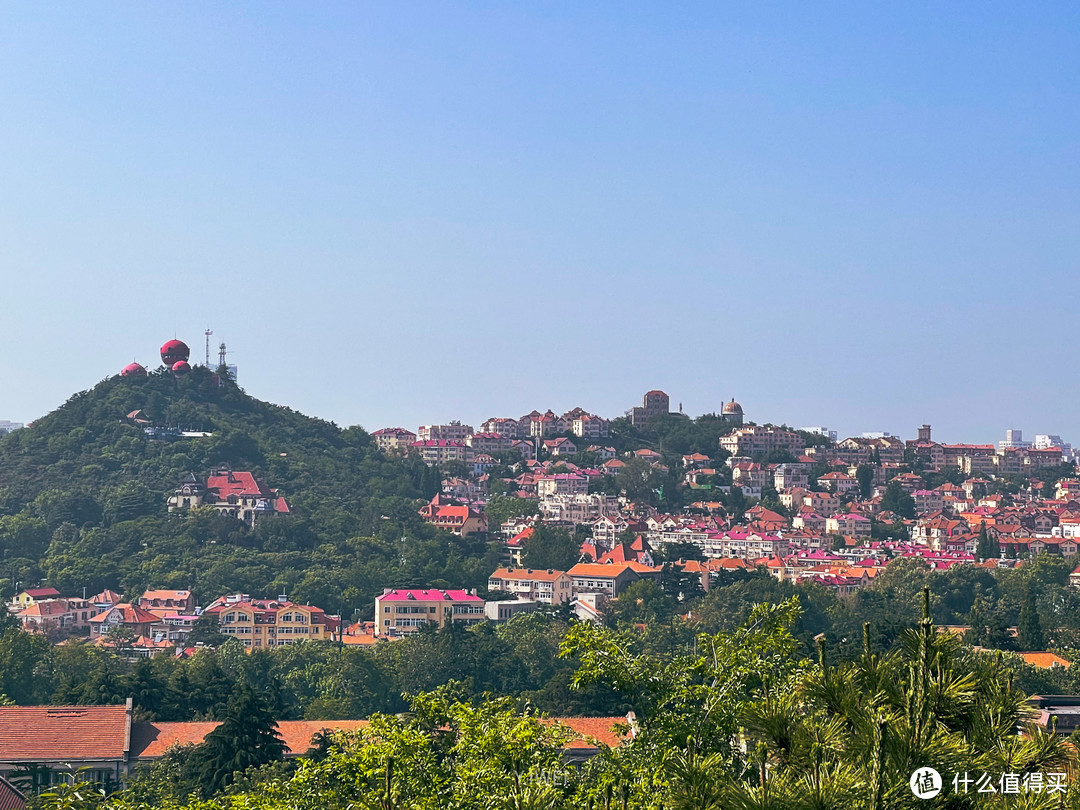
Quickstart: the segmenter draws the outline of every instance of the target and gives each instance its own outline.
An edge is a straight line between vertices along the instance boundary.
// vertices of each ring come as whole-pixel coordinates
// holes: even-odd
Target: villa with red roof
[[[38,601],[56,599],[61,597],[60,592],[51,587],[42,587],[38,588],[26,589],[18,593],[12,600],[11,604],[12,610],[22,610],[34,604]]]
[[[375,599],[376,636],[396,636],[417,632],[429,622],[441,627],[451,620],[470,624],[485,621],[485,601],[472,592],[460,589],[387,589]]]
[[[459,505],[445,495],[436,494],[429,503],[420,509],[418,513],[425,521],[434,525],[438,528],[462,537],[487,532],[488,528],[488,522],[485,514],[466,505]]]
[[[124,627],[132,630],[136,636],[151,636],[155,625],[162,621],[159,617],[141,608],[129,603],[121,603],[89,619],[92,636],[104,636],[112,629],[118,627]]]
[[[252,473],[243,471],[234,471],[226,467],[213,469],[204,483],[193,474],[187,476],[169,499],[168,508],[170,512],[184,510],[200,506],[208,506],[253,526],[258,516],[289,513],[290,509],[285,499],[274,490],[268,488],[256,479]]]
[[[147,590],[137,601],[138,607],[162,616],[170,614],[191,614],[195,611],[196,603],[195,598],[189,590]]]

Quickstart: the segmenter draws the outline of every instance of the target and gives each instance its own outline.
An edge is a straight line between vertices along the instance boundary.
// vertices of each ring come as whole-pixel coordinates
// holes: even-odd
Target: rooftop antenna
[[[208,327],[205,331],[205,363],[206,367],[209,367],[210,357],[210,338],[214,332]]]
[[[226,345],[223,341],[219,347],[219,367],[226,365]]]

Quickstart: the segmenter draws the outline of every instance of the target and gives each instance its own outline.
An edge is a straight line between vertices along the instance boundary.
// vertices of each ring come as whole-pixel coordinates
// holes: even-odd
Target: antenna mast
[[[210,338],[214,332],[208,327],[205,331],[205,366],[209,368],[210,356]]]

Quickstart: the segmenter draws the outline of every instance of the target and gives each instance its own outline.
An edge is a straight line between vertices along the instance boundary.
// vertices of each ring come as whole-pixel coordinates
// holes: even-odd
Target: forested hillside
[[[190,588],[203,603],[227,591],[288,595],[335,612],[367,607],[383,584],[481,585],[491,567],[481,562],[487,547],[436,535],[416,514],[419,499],[436,491],[438,478],[420,462],[385,459],[360,427],[345,428],[249,397],[232,382],[198,366],[182,377],[159,371],[144,377],[112,377],[79,394],[29,427],[0,438],[0,578],[8,595],[16,584],[31,585],[44,581],[66,593],[93,593],[108,587],[134,597],[148,586]],[[242,523],[201,509],[184,516],[167,514],[166,499],[186,473],[203,476],[213,464],[251,471],[289,499],[292,515],[264,518],[253,532]],[[137,411],[152,427],[213,434],[206,437],[152,437],[127,414]]]

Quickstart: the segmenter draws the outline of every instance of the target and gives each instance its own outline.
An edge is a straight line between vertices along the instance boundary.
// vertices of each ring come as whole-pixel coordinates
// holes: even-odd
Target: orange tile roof
[[[152,624],[158,622],[159,618],[153,614],[143,609],[129,603],[121,603],[103,611],[89,620],[92,623],[101,623],[114,611],[118,610],[122,612],[122,623],[127,624]]]
[[[1051,652],[1020,652],[1019,655],[1023,658],[1025,662],[1039,668],[1050,668],[1056,666],[1067,668],[1071,666],[1069,661]]]
[[[588,739],[593,739],[610,747],[618,747],[623,740],[623,735],[615,730],[617,725],[621,724],[626,727],[628,721],[623,717],[552,717],[541,720],[546,725],[558,723],[572,730],[580,736],[576,739],[569,741],[565,747],[570,749],[595,747]]]
[[[220,724],[215,721],[197,721],[193,722],[160,722],[156,723],[140,722],[133,724],[132,731],[131,755],[133,759],[146,759],[160,757],[172,745],[200,744],[208,733]],[[278,721],[278,729],[286,745],[286,755],[301,755],[309,749],[312,736],[323,729],[342,731],[356,730],[368,726],[367,720],[338,720],[312,721]]]
[[[630,563],[620,564],[578,563],[567,572],[572,576],[601,577],[609,577],[613,578],[617,577],[629,568]]]
[[[5,762],[123,760],[127,753],[130,729],[130,708],[126,705],[106,706],[0,706],[0,761]]]
[[[489,580],[493,579],[554,581],[560,577],[564,576],[566,572],[553,569],[507,568],[498,568],[489,576]]]
[[[197,722],[137,722],[132,725],[131,738],[131,759],[150,759],[160,757],[173,745],[198,744],[219,724],[214,721]],[[295,720],[278,722],[278,729],[287,747],[286,756],[303,754],[310,748],[313,735],[321,731],[355,731],[369,726],[368,720],[329,720],[317,721]],[[580,735],[566,745],[567,749],[594,747],[586,738],[591,738],[612,747],[618,746],[623,738],[614,730],[617,724],[627,722],[621,717],[554,717],[541,720],[548,726],[558,722]]]

